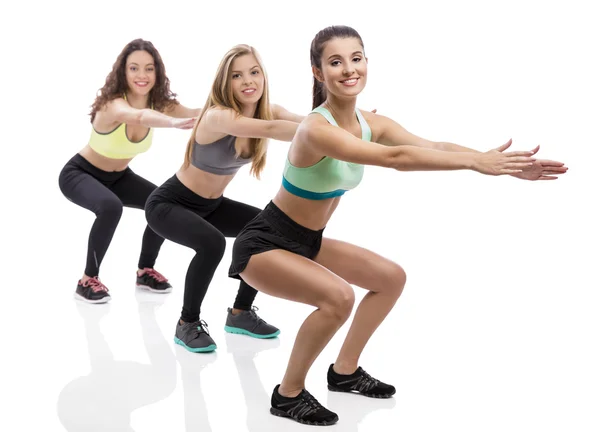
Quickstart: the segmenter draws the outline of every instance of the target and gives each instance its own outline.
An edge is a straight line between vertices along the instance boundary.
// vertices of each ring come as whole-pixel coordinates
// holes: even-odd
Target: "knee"
[[[380,274],[382,278],[381,282],[382,284],[382,290],[384,290],[396,298],[400,296],[403,290],[406,283],[407,277],[406,273],[403,268],[399,265],[395,263],[388,263]]]
[[[106,218],[118,221],[122,215],[123,209],[123,204],[119,200],[115,199],[106,199],[98,202],[97,207],[96,216]]]
[[[352,312],[355,300],[355,296],[354,291],[349,284],[345,284],[333,289],[323,305],[322,309],[339,321],[344,322],[348,319]]]
[[[226,241],[225,237],[222,233],[218,232],[214,232],[202,235],[198,242],[198,246],[195,248],[197,252],[203,252],[207,258],[210,258],[220,262],[224,254],[226,246]]]

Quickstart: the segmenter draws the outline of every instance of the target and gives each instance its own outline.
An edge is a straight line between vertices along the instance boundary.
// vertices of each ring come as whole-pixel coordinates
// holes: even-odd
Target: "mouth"
[[[356,77],[354,78],[353,78],[341,81],[340,82],[345,86],[351,87],[356,85],[359,79],[360,78]]]
[[[147,81],[135,81],[134,84],[139,87],[147,87],[149,84],[149,82]]]
[[[246,95],[251,95],[255,93],[256,91],[256,89],[252,88],[248,88],[250,89],[246,89],[241,92]]]

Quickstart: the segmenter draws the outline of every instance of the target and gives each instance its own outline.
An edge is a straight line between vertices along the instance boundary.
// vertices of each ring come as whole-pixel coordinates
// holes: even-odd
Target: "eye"
[[[360,57],[356,57],[352,59],[354,60],[352,61],[357,62],[359,62],[363,59]]]
[[[332,66],[336,66],[342,63],[338,60],[335,60],[332,62],[331,63]]]
[[[130,69],[132,71],[136,71],[137,69],[137,67],[133,66],[131,66]]]
[[[148,73],[149,72],[154,72],[155,69],[152,67],[146,69]]]
[[[234,79],[239,78],[241,75],[237,73],[235,74],[233,74],[232,77]]]
[[[254,76],[255,75],[259,74],[259,71],[257,70],[255,70],[251,72]]]

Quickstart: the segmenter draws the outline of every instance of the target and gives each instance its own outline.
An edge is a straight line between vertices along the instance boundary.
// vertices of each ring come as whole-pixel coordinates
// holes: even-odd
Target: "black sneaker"
[[[336,373],[333,369],[333,364],[331,364],[327,374],[328,388],[332,391],[357,393],[366,396],[376,398],[390,398],[395,394],[396,390],[392,385],[386,384],[372,377],[360,367],[352,375],[343,375]]]
[[[105,303],[111,300],[111,297],[108,292],[108,288],[103,284],[100,281],[97,276],[88,279],[85,282],[79,281],[74,295],[76,299],[90,303],[96,304]]]
[[[172,286],[168,282],[168,281],[165,277],[155,270],[150,268],[144,268],[141,276],[137,274],[136,286],[139,288],[148,290],[152,292],[159,293],[168,293],[172,291]]]
[[[190,352],[213,352],[216,348],[216,342],[208,335],[207,324],[203,321],[196,321],[198,322],[180,324],[179,319],[176,328],[176,333],[174,339],[175,343],[182,346]]]
[[[282,396],[278,392],[280,385],[277,385],[273,391],[270,411],[273,415],[294,420],[302,424],[320,426],[334,425],[339,419],[337,414],[330,411],[324,407],[307,391],[304,388],[298,396],[291,398]]]

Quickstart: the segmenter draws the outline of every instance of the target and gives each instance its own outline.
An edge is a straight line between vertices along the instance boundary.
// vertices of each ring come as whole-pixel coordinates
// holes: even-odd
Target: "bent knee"
[[[379,292],[386,292],[395,296],[400,296],[406,283],[407,277],[406,273],[402,267],[395,263],[392,262],[388,263],[380,274],[381,278]]]
[[[97,202],[96,214],[97,216],[110,217],[108,218],[120,219],[123,211],[123,205],[121,201],[116,199],[104,199]]]
[[[321,307],[321,309],[338,319],[345,321],[351,314],[355,301],[355,296],[354,291],[349,284],[341,284],[334,289],[332,289]]]

